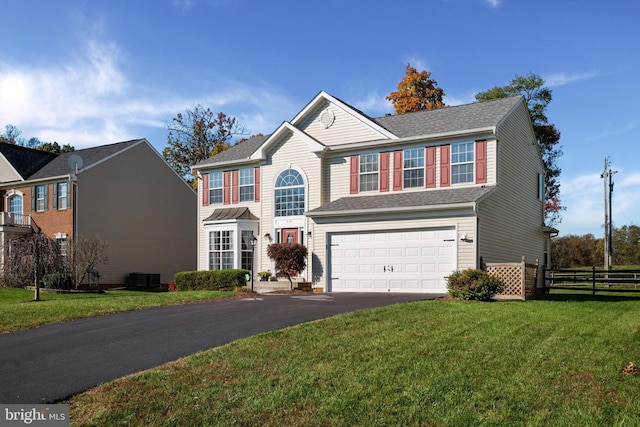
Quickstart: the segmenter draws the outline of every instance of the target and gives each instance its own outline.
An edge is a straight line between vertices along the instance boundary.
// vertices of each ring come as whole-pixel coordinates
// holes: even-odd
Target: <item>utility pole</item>
[[[603,241],[604,245],[604,249],[603,253],[604,257],[604,270],[608,272],[609,261],[608,257],[609,253],[608,246],[609,242],[608,235],[609,226],[608,228],[609,221],[608,216],[608,204],[607,181],[607,169],[609,165],[609,159],[607,156],[604,160],[604,169],[601,178],[603,178],[604,184],[604,239]]]
[[[608,157],[604,160],[604,170],[601,176],[604,182],[604,217],[605,221],[604,226],[604,267],[605,271],[611,270],[612,264],[612,237],[613,231],[612,222],[612,196],[614,184],[612,178],[617,172],[610,169],[611,163]]]

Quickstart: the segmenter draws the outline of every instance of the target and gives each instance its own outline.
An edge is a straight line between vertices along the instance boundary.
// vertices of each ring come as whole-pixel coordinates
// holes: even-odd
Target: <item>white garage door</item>
[[[330,249],[329,258],[330,278],[329,291],[336,292],[446,292],[446,276],[456,269],[456,233],[454,227],[380,232],[336,233],[329,236]]]

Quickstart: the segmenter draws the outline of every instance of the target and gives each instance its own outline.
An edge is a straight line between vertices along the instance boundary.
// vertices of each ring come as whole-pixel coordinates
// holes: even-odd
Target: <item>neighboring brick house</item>
[[[254,137],[194,166],[200,180],[198,199],[198,270],[240,267],[274,271],[274,265],[266,255],[266,248],[272,242],[294,242],[304,244],[309,250],[308,267],[300,279],[313,282],[313,287],[329,292],[446,292],[446,277],[454,270],[479,267],[485,263],[530,261],[549,262],[549,229],[544,228],[544,167],[523,96],[374,119],[325,92],[321,92],[290,121],[283,122],[271,135]],[[250,243],[252,235],[258,239],[254,249]]]
[[[144,138],[56,155],[0,142],[0,194],[3,208],[0,214],[0,243],[4,249],[10,240],[38,230],[58,242],[63,253],[67,252],[71,241],[78,236],[97,235],[107,243],[106,254],[109,260],[107,264],[100,267],[101,284],[113,286],[126,284],[130,273],[160,274],[160,283],[168,283],[176,272],[195,269],[196,237],[193,221],[196,214],[195,202],[196,194],[173,170]]]

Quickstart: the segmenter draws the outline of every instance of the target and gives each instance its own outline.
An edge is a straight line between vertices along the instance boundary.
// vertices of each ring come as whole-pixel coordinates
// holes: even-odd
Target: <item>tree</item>
[[[5,246],[4,261],[4,270],[1,283],[6,286],[19,287],[30,285],[35,285],[35,300],[39,300],[39,289],[49,275],[64,274],[64,268],[59,249],[55,242],[42,233],[33,233],[23,237],[9,240]]]
[[[47,142],[41,142],[34,146],[35,149],[55,154],[58,154],[75,151],[74,147],[68,144],[61,146],[56,142],[51,143]]]
[[[163,151],[163,157],[174,170],[196,189],[197,181],[191,172],[190,167],[195,164],[226,150],[231,146],[231,138],[235,135],[243,133],[244,129],[236,123],[236,118],[228,116],[221,112],[216,114],[200,105],[196,105],[193,109],[187,110],[185,114],[178,113],[167,126],[168,132],[167,146]]]
[[[0,134],[0,142],[22,146],[55,154],[59,154],[67,152],[75,151],[74,147],[68,144],[63,145],[62,147],[56,142],[51,143],[42,141],[36,137],[32,137],[27,140],[19,136],[23,133],[15,126],[8,123],[5,127],[4,133]]]
[[[71,244],[71,255],[70,272],[76,289],[88,277],[91,279],[96,270],[96,266],[108,263],[108,258],[105,254],[105,249],[107,245],[98,235],[93,235],[88,237],[80,236]]]
[[[549,123],[546,114],[546,109],[552,99],[552,91],[544,86],[545,82],[540,76],[533,73],[523,76],[516,75],[508,85],[501,87],[495,87],[475,95],[476,100],[483,101],[518,95],[523,95],[527,103],[535,134],[545,167],[545,221],[547,225],[552,226],[562,222],[560,213],[564,208],[561,203],[559,178],[561,171],[557,162],[562,153],[561,149],[558,145],[560,138],[560,132],[554,125]]]
[[[291,289],[293,289],[292,278],[300,274],[306,267],[307,248],[304,245],[291,243],[275,243],[267,246],[267,254],[271,259],[275,261],[276,273],[276,277],[285,277],[289,280]]]
[[[445,94],[443,89],[437,87],[437,82],[431,78],[431,73],[425,70],[419,72],[409,64],[406,67],[406,75],[400,82],[397,87],[397,91],[391,93],[385,98],[393,103],[396,114],[426,110],[440,109],[445,106],[442,99]]]
[[[560,200],[560,183],[559,179],[561,170],[558,164],[558,159],[562,154],[562,150],[557,146],[560,139],[560,131],[547,119],[546,110],[552,98],[551,89],[544,86],[544,80],[538,74],[530,73],[525,76],[515,76],[508,85],[501,87],[495,87],[486,91],[476,94],[476,100],[485,101],[519,95],[523,95],[526,101],[533,128],[545,168],[545,221],[547,225],[552,226],[560,223],[562,219],[560,213],[564,208]]]

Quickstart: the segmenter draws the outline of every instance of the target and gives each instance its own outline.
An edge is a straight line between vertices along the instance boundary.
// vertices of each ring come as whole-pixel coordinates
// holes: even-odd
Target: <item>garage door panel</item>
[[[446,277],[455,269],[456,257],[455,227],[448,228],[356,233],[334,234],[329,236],[331,252],[329,256],[330,262],[330,282],[329,287],[330,291],[415,292],[446,292]]]

